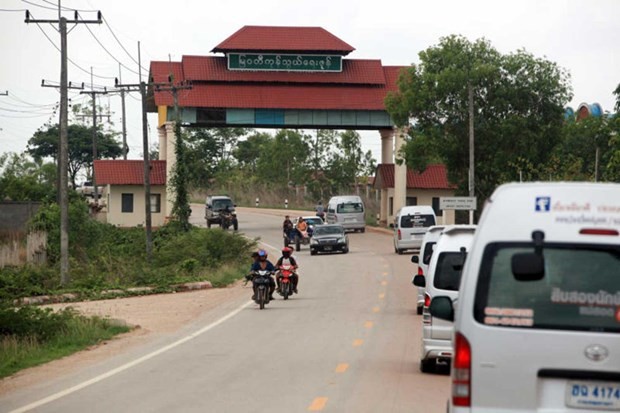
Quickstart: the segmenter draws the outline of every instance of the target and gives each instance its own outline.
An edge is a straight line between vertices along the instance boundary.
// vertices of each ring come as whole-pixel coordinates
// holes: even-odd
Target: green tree
[[[77,124],[73,124],[68,126],[68,170],[71,183],[75,186],[78,173],[83,171],[89,176],[92,169],[93,160],[92,145],[92,128]],[[56,161],[58,154],[59,135],[60,136],[59,126],[57,124],[38,131],[29,139],[26,152],[32,156],[36,160],[50,157]],[[110,158],[114,159],[122,155],[122,149],[120,144],[116,140],[113,133],[105,133],[98,128],[97,135],[97,149],[99,158]]]
[[[56,185],[56,166],[51,163],[45,163],[41,160],[33,160],[24,153],[20,154],[12,153],[6,153],[0,156],[0,200],[25,201],[42,201],[48,199],[53,199]]]
[[[506,55],[501,54],[485,39],[472,42],[461,36],[452,35],[441,39],[439,45],[431,47],[420,53],[420,64],[402,72],[398,82],[399,91],[388,96],[385,101],[388,111],[398,125],[414,125],[410,130],[411,138],[404,147],[404,156],[409,167],[420,170],[432,159],[440,159],[447,165],[450,180],[458,185],[461,193],[467,193],[469,161],[469,136],[468,91],[472,88],[474,99],[475,151],[475,181],[476,195],[481,200],[486,199],[497,185],[508,180],[519,180],[518,162],[524,158],[533,166],[532,173],[542,170],[542,166],[549,161],[552,150],[561,139],[563,107],[571,98],[568,73],[554,63],[544,59],[537,58],[523,50]],[[423,143],[429,143],[427,155],[417,151]],[[413,142],[422,139],[427,142]]]
[[[277,131],[273,140],[268,141],[264,146],[257,161],[257,177],[261,180],[277,186],[284,187],[290,184],[300,184],[306,182],[309,174],[309,167],[308,169],[310,151],[305,137],[297,130],[282,129]]]
[[[257,163],[263,149],[273,138],[272,134],[261,132],[256,132],[251,135],[245,140],[239,141],[236,148],[233,152],[233,156],[240,167],[250,173],[255,173],[257,169]]]

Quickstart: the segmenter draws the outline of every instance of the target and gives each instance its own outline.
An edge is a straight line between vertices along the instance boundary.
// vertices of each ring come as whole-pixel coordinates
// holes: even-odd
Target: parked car
[[[311,255],[315,255],[320,252],[333,252],[340,251],[344,253],[349,253],[349,242],[348,237],[343,226],[339,224],[326,224],[317,226],[314,229],[313,235],[310,241],[310,249]]]
[[[496,189],[485,206],[463,271],[459,300],[456,307],[449,296],[435,296],[429,309],[434,320],[440,318],[455,325],[455,355],[452,362],[451,381],[452,396],[448,408],[451,413],[566,412],[620,411],[620,184],[562,182],[535,183],[505,184]]]
[[[453,226],[443,230],[438,239],[430,261],[427,273],[423,276],[414,276],[414,285],[425,288],[425,301],[423,309],[423,330],[421,348],[420,371],[425,372],[430,372],[434,370],[438,361],[449,362],[453,354],[452,336],[453,332],[453,323],[442,319],[433,318],[429,311],[429,307],[433,297],[441,295],[447,297],[454,301],[458,298],[458,294],[461,275],[466,256],[471,247],[476,226]]]
[[[346,196],[335,196],[330,199],[327,206],[326,221],[329,224],[341,224],[347,230],[365,232],[365,227],[366,223],[365,218],[365,208],[361,197],[354,195],[348,195]]]
[[[428,230],[425,234],[418,254],[411,257],[411,262],[417,264],[418,268],[417,273],[412,278],[411,282],[413,283],[416,275],[424,276],[428,271],[428,267],[433,251],[435,245],[445,227],[442,225],[436,225],[428,228]],[[417,291],[417,298],[416,302],[417,306],[417,314],[421,315],[423,310],[424,302],[424,297],[425,287],[416,287]]]
[[[214,224],[221,226],[222,224],[222,212],[227,209],[229,213],[234,213],[236,205],[235,205],[230,197],[226,196],[207,196],[205,203],[205,218],[208,229]],[[236,213],[235,215],[235,221],[236,219]]]
[[[432,206],[424,205],[419,205],[415,206],[407,206],[400,208],[396,215],[393,226],[394,232],[393,239],[394,247],[394,251],[399,254],[403,254],[404,250],[415,249],[420,249],[424,236],[430,227],[436,225],[436,216]]]
[[[84,182],[76,188],[76,192],[77,192],[83,196],[88,197],[94,198],[95,194],[93,193],[95,188],[92,183],[93,182],[87,181],[85,182]],[[101,199],[104,188],[103,186],[97,186],[97,193],[99,199],[100,197]]]

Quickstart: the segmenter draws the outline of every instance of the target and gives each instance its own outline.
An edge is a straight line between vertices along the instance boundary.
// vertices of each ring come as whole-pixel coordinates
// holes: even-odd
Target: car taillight
[[[401,240],[402,238],[401,230],[399,228],[398,233],[398,240]]]
[[[457,332],[455,335],[454,353],[452,371],[452,402],[454,406],[469,407],[471,403],[471,348],[467,339],[461,334]]]
[[[425,276],[424,275],[422,268],[419,265],[418,267],[418,271],[417,275]]]
[[[424,303],[422,316],[424,325],[432,325],[432,318],[429,309],[431,301],[431,298],[429,294],[425,292],[424,299]]]

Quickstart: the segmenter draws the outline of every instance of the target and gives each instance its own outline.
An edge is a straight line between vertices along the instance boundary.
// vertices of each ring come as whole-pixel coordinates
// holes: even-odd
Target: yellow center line
[[[382,286],[386,286],[387,285],[387,281],[382,281],[381,284]]]
[[[377,307],[373,307],[372,311],[375,313],[377,313],[381,310],[380,309],[377,305]]]
[[[308,407],[308,411],[319,411],[323,410],[327,402],[328,398],[326,397],[318,397],[313,400],[312,404]]]
[[[338,364],[335,371],[337,373],[343,373],[348,369],[349,365],[345,363]]]
[[[355,341],[354,339],[353,345],[354,347],[358,347],[362,345],[364,341],[365,340],[360,339],[356,339]]]
[[[366,322],[365,322],[364,326],[369,329],[373,327],[373,323],[372,321],[368,321]]]
[[[379,299],[384,299],[385,297],[385,293],[382,293],[378,295]]]

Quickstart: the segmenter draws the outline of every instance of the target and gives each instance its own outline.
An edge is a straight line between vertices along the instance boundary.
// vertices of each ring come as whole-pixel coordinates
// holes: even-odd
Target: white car
[[[435,246],[426,275],[414,277],[414,284],[420,287],[425,287],[425,304],[423,308],[423,330],[421,347],[420,370],[424,372],[434,371],[437,362],[449,362],[453,354],[453,346],[452,342],[453,328],[453,322],[433,317],[429,311],[429,305],[434,296],[448,297],[454,302],[458,297],[461,274],[467,253],[470,249],[475,231],[475,226],[453,226],[443,230]]]
[[[548,183],[505,184],[497,188],[485,206],[463,271],[458,305],[454,308],[451,297],[435,296],[429,309],[434,319],[455,320],[455,352],[451,369],[452,391],[448,409],[452,413],[585,412],[620,411],[620,185],[597,183]]]

